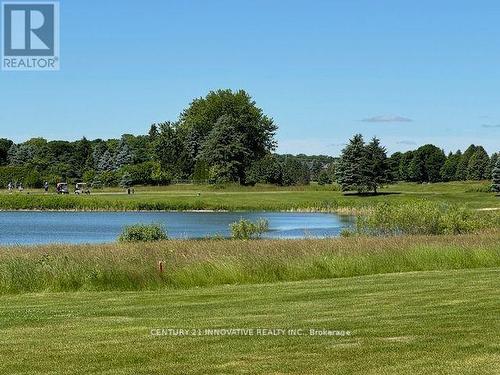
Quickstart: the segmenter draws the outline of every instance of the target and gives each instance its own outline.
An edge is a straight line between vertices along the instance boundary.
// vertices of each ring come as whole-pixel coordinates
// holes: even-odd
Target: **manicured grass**
[[[147,187],[136,187],[136,195],[129,195],[113,190],[97,192],[90,196],[57,196],[53,194],[46,195],[35,192],[8,195],[4,192],[0,193],[0,209],[9,210],[24,209],[109,210],[201,210],[205,209],[218,210],[294,210],[339,211],[353,209],[357,210],[372,206],[380,202],[397,203],[420,199],[465,205],[470,208],[500,208],[500,198],[493,193],[477,192],[490,184],[486,182],[472,182],[427,184],[423,185],[403,183],[389,186],[380,192],[385,193],[392,193],[387,195],[369,196],[345,195],[338,191],[336,186],[278,187],[274,186],[259,186],[251,187],[231,186],[223,187],[188,185],[177,185],[159,188]]]
[[[247,241],[225,240],[177,240],[154,243],[138,243],[95,245],[63,245],[9,248],[0,249],[0,294],[9,294],[46,291],[117,290],[145,290],[183,288],[230,284],[253,284],[284,281],[350,277],[364,275],[399,272],[500,267],[500,230],[485,233],[451,236],[416,236],[377,238],[371,237],[361,237],[314,240],[257,240]],[[159,261],[163,261],[164,273],[158,270]]]
[[[91,292],[17,295],[0,297],[0,374],[145,374],[333,374],[500,374],[500,358],[498,342],[500,327],[498,323],[500,276],[500,268],[488,269],[441,271],[378,275],[339,279],[238,286],[221,286],[197,289],[130,292]],[[175,337],[151,335],[151,330],[159,328],[190,329],[220,328],[313,329],[348,330],[352,335],[341,337],[311,336],[189,336]]]

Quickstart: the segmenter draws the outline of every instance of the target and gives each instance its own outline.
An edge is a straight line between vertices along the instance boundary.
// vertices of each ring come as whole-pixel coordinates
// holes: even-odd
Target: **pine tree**
[[[492,172],[492,181],[493,179],[492,190],[495,192],[500,192],[500,158],[498,158],[495,167]]]
[[[374,137],[370,143],[366,146],[367,160],[367,181],[369,189],[374,191],[377,195],[377,188],[390,182],[390,169],[385,147],[380,145],[380,140]]]
[[[97,166],[99,171],[112,171],[114,168],[115,163],[114,162],[113,157],[110,151],[106,150],[100,159]]]
[[[453,181],[456,179],[457,169],[459,163],[462,156],[462,154],[460,150],[459,150],[454,154],[450,152],[445,162],[445,163],[441,169],[441,177],[443,181]]]
[[[467,180],[483,180],[487,178],[488,174],[488,169],[490,160],[488,155],[485,150],[482,146],[478,146],[473,154],[469,160],[467,171]]]
[[[119,144],[118,149],[115,160],[115,169],[118,169],[126,165],[132,164],[133,162],[133,154],[127,142],[122,139]]]
[[[205,160],[210,167],[210,180],[216,183],[237,182],[243,182],[239,179],[244,176],[243,161],[246,157],[247,149],[244,144],[243,135],[237,131],[233,118],[229,116],[221,116],[207,137],[200,155],[200,159]]]
[[[477,148],[476,146],[472,144],[467,149],[463,154],[457,166],[456,177],[455,175],[456,180],[461,181],[467,180],[467,176],[469,161],[472,156],[475,152]]]
[[[367,152],[363,138],[361,134],[356,134],[350,141],[350,143],[343,149],[337,170],[337,179],[343,191],[354,190],[360,193],[369,189],[368,178],[368,171]]]
[[[125,189],[130,187],[131,185],[132,187],[132,178],[130,174],[131,173],[125,172],[122,176],[119,183],[120,187],[125,188]]]
[[[499,158],[499,153],[493,153],[490,159],[489,167],[488,165],[487,179],[491,179],[492,177],[492,172],[494,169]]]

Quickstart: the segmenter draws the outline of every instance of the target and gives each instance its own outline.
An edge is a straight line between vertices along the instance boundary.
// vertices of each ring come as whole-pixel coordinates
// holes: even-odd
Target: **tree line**
[[[34,138],[19,144],[7,139],[0,139],[0,185],[21,183],[28,187],[41,187],[45,181],[54,184],[58,182],[85,182],[95,186],[164,185],[179,181],[216,184],[235,183],[250,185],[261,183],[284,185],[300,185],[315,181],[321,184],[339,183],[344,190],[375,191],[381,185],[396,181],[433,182],[471,179],[476,180],[491,178],[498,154],[489,156],[483,147],[471,145],[463,154],[459,151],[447,155],[438,147],[429,144],[405,153],[397,152],[388,157],[385,149],[376,138],[365,144],[362,135],[354,136],[339,158],[322,155],[280,155],[275,153],[276,146],[275,135],[277,126],[245,91],[218,90],[193,100],[176,121],[151,124],[148,134],[138,135],[124,134],[118,139],[82,139],[72,142],[59,140],[49,141],[43,138]]]
[[[357,134],[350,140],[348,145],[343,149],[342,154],[336,168],[336,177],[343,190],[352,190],[360,192],[371,191],[376,193],[378,187],[398,181],[425,183],[472,180],[489,180],[493,178],[496,172],[495,168],[499,168],[499,153],[494,153],[490,157],[482,146],[470,145],[463,154],[460,150],[446,155],[444,151],[436,146],[431,144],[424,145],[415,150],[403,153],[397,152],[388,157],[386,150],[380,143],[379,138],[374,138],[366,144],[361,134]]]
[[[253,184],[261,182],[285,185],[308,184],[311,179],[316,179],[324,165],[333,163],[335,159],[329,156],[281,155],[273,154],[276,147],[275,134],[277,128],[273,120],[262,111],[245,91],[217,90],[204,97],[195,99],[180,115],[178,120],[152,124],[147,134],[135,136],[127,133],[119,139],[99,140],[89,140],[85,138],[73,142],[57,140],[49,141],[43,138],[34,138],[19,144],[7,139],[0,139],[0,185],[4,187],[10,182],[16,184],[21,183],[28,187],[41,187],[46,180],[50,184],[82,181],[97,186],[165,185],[178,181],[220,184],[227,183]]]

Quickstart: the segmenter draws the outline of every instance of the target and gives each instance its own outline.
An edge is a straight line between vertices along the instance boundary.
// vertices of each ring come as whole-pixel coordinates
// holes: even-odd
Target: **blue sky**
[[[337,155],[349,137],[358,131],[367,137],[378,136],[391,152],[412,149],[424,143],[433,143],[447,150],[463,149],[471,143],[483,144],[490,153],[500,150],[500,1],[415,1],[331,0],[327,1],[227,0],[163,0],[131,1],[91,0],[79,1],[61,0],[61,70],[57,72],[0,72],[0,136],[20,141],[36,136],[52,139],[102,138],[119,137],[122,133],[145,134],[151,123],[175,119],[191,100],[217,88],[246,89],[278,125],[279,152]]]

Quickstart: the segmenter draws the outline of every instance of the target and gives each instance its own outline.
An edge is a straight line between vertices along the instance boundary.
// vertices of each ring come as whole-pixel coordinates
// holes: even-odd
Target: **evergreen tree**
[[[500,192],[500,158],[498,158],[495,167],[492,172],[492,190],[495,192]]]
[[[100,170],[99,165],[103,156],[105,153],[107,149],[106,143],[103,141],[99,139],[100,140],[96,140],[93,149],[92,154],[93,168],[97,170]]]
[[[482,180],[487,179],[488,175],[488,170],[490,161],[487,153],[482,146],[478,146],[473,154],[469,160],[467,171],[467,180]]]
[[[120,180],[120,187],[125,188],[125,189],[131,187],[133,182],[130,173],[126,172],[124,172]]]
[[[9,148],[8,152],[8,156],[9,164],[13,166],[26,166],[34,163],[35,159],[35,151],[34,146],[26,142],[19,145],[14,144]]]
[[[463,154],[457,166],[456,177],[455,179],[459,181],[463,181],[467,179],[467,177],[469,161],[472,156],[475,152],[477,147],[476,146],[472,144],[467,149]]]
[[[491,179],[492,177],[492,172],[496,165],[497,161],[499,158],[499,153],[495,153],[491,156],[488,170],[487,179]]]
[[[348,145],[342,150],[342,154],[337,169],[337,180],[343,191],[354,190],[360,193],[365,191],[369,188],[368,177],[368,170],[367,152],[363,138],[361,134],[356,134],[350,141]]]
[[[238,132],[232,116],[222,116],[217,122],[208,136],[205,141],[200,155],[200,159],[205,160],[210,167],[211,173],[210,179],[216,183],[237,182],[244,182],[239,180],[244,174],[244,160],[246,156],[247,150],[244,144],[244,138],[242,134]]]
[[[128,144],[125,140],[122,139],[119,144],[118,149],[118,151],[115,158],[115,170],[119,169],[124,166],[129,165],[133,163],[134,157],[132,152]]]
[[[97,167],[99,171],[111,171],[113,170],[115,165],[113,156],[109,150],[106,150],[99,160],[98,165]]]
[[[373,190],[376,195],[377,193],[377,188],[390,182],[390,169],[385,147],[381,146],[378,138],[374,137],[366,147],[367,167],[367,181],[369,190]]]
[[[462,156],[461,151],[459,150],[454,154],[450,152],[441,170],[441,177],[443,181],[454,181],[456,177],[457,173],[457,168]]]

